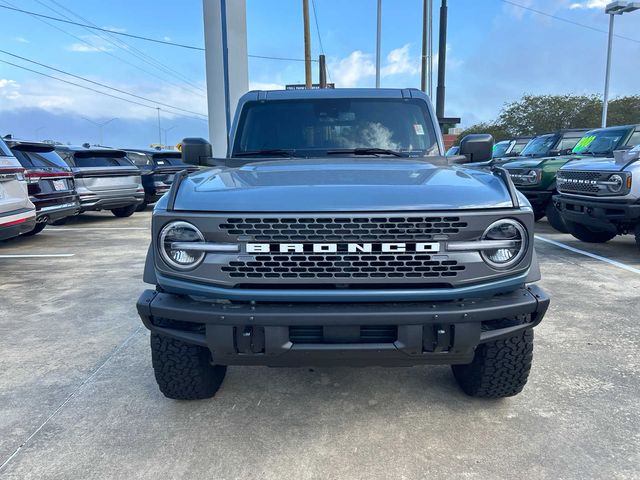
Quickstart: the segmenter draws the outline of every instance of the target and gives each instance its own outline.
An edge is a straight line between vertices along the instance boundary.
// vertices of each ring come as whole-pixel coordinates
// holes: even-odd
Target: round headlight
[[[189,243],[200,243],[204,242],[204,237],[200,231],[193,225],[187,222],[181,221],[175,221],[166,225],[161,231],[159,237],[159,250],[164,261],[173,268],[181,270],[186,270],[194,268],[201,263],[205,256],[205,252],[198,250],[193,250],[189,249]]]
[[[526,177],[527,180],[529,184],[534,184],[538,183],[538,171],[534,170],[530,170],[527,174]]]
[[[607,186],[609,190],[613,193],[619,193],[622,189],[624,184],[624,180],[622,176],[617,174],[616,174],[609,176]]]
[[[527,247],[528,239],[525,227],[519,222],[509,219],[503,219],[495,222],[486,229],[481,240],[487,240],[508,241],[509,245],[502,248],[487,250],[483,250],[481,254],[485,262],[494,269],[506,269],[511,267],[519,262],[527,251]]]

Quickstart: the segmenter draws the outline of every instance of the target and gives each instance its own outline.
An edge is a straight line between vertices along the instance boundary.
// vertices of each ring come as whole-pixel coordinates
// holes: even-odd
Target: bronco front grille
[[[357,327],[347,327],[356,329],[353,336],[347,336],[343,339],[340,339],[339,335],[326,334],[325,329],[321,326],[289,326],[289,333],[290,341],[295,344],[311,344],[334,343],[394,343],[397,339],[397,326],[393,325],[365,325]]]
[[[308,241],[427,241],[458,233],[468,225],[458,217],[409,216],[411,217],[361,217],[281,218],[228,218],[220,225],[221,229],[241,240],[249,240],[271,242]]]
[[[600,172],[580,171],[560,171],[557,176],[557,182],[558,190],[562,192],[596,194],[600,191],[597,181],[601,179],[602,175]]]
[[[381,254],[349,255],[280,254],[276,255],[257,255],[254,260],[240,261],[231,261],[228,266],[223,266],[222,271],[227,272],[231,278],[278,279],[305,279],[404,278],[418,279],[423,278],[454,277],[466,267],[453,260],[435,260],[432,255],[418,254],[387,255]]]

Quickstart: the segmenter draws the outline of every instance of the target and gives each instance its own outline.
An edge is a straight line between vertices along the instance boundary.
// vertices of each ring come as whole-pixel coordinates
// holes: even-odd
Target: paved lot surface
[[[149,236],[150,211],[122,220],[107,214],[87,215],[67,227],[45,229],[41,235],[0,244],[0,475],[6,479],[201,478],[332,479],[445,478],[640,478],[640,295],[640,254],[630,238],[618,238],[605,245],[586,245],[539,224],[537,247],[544,278],[542,284],[553,296],[551,311],[536,332],[535,363],[526,391],[514,398],[494,402],[471,399],[460,393],[447,367],[420,367],[404,369],[273,369],[233,366],[216,398],[195,403],[166,400],[156,388],[150,363],[147,331],[140,327],[134,303],[144,286],[140,277]],[[562,248],[562,244],[622,262],[623,266]],[[16,258],[14,254],[74,256]]]

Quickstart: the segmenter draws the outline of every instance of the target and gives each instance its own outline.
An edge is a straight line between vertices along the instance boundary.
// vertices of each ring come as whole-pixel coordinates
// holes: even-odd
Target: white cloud
[[[604,9],[608,3],[609,4],[611,0],[587,0],[589,1],[572,3],[569,7],[571,9]]]
[[[110,51],[110,49],[106,47],[101,46],[101,47],[89,45],[81,43],[72,43],[67,49],[74,52],[87,53]]]
[[[145,107],[102,95],[49,79],[38,78],[19,83],[11,79],[0,79],[0,113],[34,109],[41,109],[56,114],[80,115],[94,119],[116,116],[123,119],[136,120],[156,119],[157,112],[152,103],[130,97],[131,101],[150,104],[152,108]],[[196,112],[206,113],[206,99],[189,91],[169,85],[141,84],[124,84],[98,78],[92,80],[107,82],[113,87],[152,99],[156,98],[164,103]],[[163,118],[180,118],[161,105]],[[108,92],[120,97],[130,98],[122,94],[112,92]]]
[[[15,41],[21,43],[29,43],[31,42],[27,39],[21,36],[19,36],[14,38]]]
[[[173,39],[172,38],[168,36],[164,36],[163,39],[165,41],[169,42]]]
[[[359,85],[363,79],[375,76],[375,66],[372,54],[367,54],[357,49],[345,58],[330,62],[329,69],[331,77],[339,87],[353,87]]]
[[[253,82],[249,81],[249,90],[281,90],[285,89],[285,85],[277,83],[257,82]]]
[[[409,53],[410,44],[405,44],[404,46],[393,50],[387,55],[387,63],[381,70],[381,75],[386,76],[400,74],[416,75],[419,71],[419,63],[410,57],[410,51]]]

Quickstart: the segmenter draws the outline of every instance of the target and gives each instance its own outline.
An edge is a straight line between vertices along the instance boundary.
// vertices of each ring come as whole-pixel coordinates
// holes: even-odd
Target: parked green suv
[[[622,127],[612,127],[587,131],[576,144],[569,155],[554,156],[531,159],[521,158],[502,165],[510,174],[514,184],[529,200],[533,208],[536,221],[546,216],[552,227],[561,232],[569,233],[562,217],[552,201],[552,196],[557,194],[556,175],[560,168],[570,161],[583,159],[595,156],[602,157],[613,157],[613,150],[624,148],[635,126],[624,126]]]

